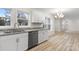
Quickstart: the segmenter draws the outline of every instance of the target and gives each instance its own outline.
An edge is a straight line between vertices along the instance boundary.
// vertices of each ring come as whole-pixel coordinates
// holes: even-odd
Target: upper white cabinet
[[[34,22],[41,23],[42,21],[42,16],[41,12],[37,11],[34,11],[33,9],[32,14],[32,22]]]
[[[43,27],[43,24],[44,16],[42,12],[35,10],[33,10],[32,13],[32,26],[35,27]]]

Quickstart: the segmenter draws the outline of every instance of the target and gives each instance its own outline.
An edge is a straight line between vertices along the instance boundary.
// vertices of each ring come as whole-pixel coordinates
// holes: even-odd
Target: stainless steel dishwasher
[[[30,49],[34,47],[38,44],[38,31],[30,31],[28,35],[28,49]]]

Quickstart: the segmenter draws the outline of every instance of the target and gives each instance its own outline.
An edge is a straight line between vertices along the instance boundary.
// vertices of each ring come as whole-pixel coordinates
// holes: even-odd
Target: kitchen
[[[31,8],[0,8],[0,51],[26,51],[36,46],[37,46],[42,43],[48,40],[49,34],[50,31],[51,33],[52,27],[50,26],[51,24],[50,22],[52,18],[50,14],[45,13],[39,9]]]
[[[79,52],[79,46],[78,48],[79,44],[77,43],[79,43],[78,38],[79,40],[79,19],[78,21],[79,17],[79,8],[0,8],[0,51],[76,51],[78,50]]]
[[[79,52],[78,54],[79,48],[79,5],[79,1],[73,0],[74,1],[70,0],[1,0],[0,5],[0,58],[3,59],[35,59],[50,59],[48,58],[57,59],[64,59],[62,58],[69,59],[77,59],[79,56]]]

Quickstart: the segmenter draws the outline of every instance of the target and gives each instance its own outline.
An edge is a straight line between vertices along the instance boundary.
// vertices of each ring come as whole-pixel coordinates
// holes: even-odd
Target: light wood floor
[[[51,35],[48,40],[48,41],[45,42],[29,50],[30,51],[79,51],[79,33],[58,33],[55,35]]]

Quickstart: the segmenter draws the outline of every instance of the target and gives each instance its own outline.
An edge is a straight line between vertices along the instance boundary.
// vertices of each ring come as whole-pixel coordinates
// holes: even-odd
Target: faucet
[[[18,29],[19,27],[19,23],[15,23],[14,25],[14,29]]]
[[[12,31],[16,32],[16,31],[18,32],[25,31],[19,28],[19,23],[15,23],[14,26],[14,30]]]

